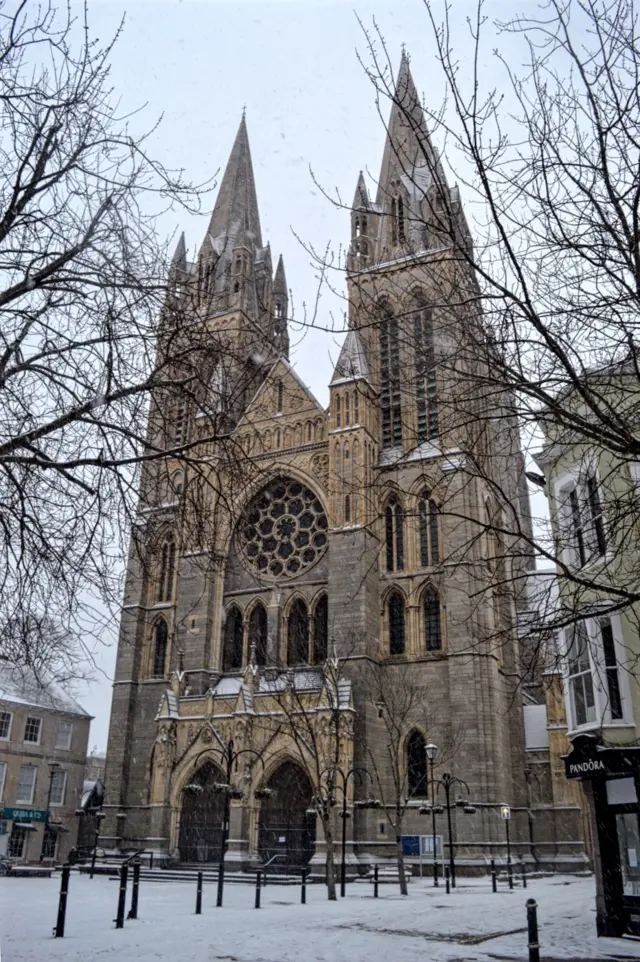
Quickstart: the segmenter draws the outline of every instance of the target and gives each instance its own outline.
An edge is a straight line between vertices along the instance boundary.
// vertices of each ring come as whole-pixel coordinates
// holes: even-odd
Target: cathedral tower
[[[181,237],[171,268],[172,294],[160,328],[159,349],[175,360],[176,382],[185,385],[186,334],[199,334],[197,363],[206,387],[164,393],[153,400],[149,438],[165,445],[159,466],[146,469],[126,581],[107,760],[105,845],[150,848],[179,861],[215,861],[221,847],[221,747],[229,742],[260,754],[261,763],[244,769],[230,799],[229,866],[254,869],[275,856],[289,866],[322,865],[322,821],[313,815],[320,774],[335,757],[310,765],[311,741],[326,747],[334,714],[340,713],[339,764],[367,768],[391,812],[399,777],[411,799],[402,832],[425,835],[426,743],[438,742],[437,775],[449,768],[467,781],[471,798],[483,803],[473,818],[453,813],[457,854],[474,869],[502,853],[502,833],[495,806],[505,801],[514,807],[513,841],[528,852],[522,698],[512,681],[518,670],[517,598],[499,599],[486,588],[502,561],[499,548],[479,536],[484,516],[507,506],[525,531],[529,522],[524,466],[516,425],[507,417],[487,418],[486,399],[470,390],[469,331],[482,324],[474,275],[459,253],[472,245],[456,187],[450,187],[429,134],[406,56],[402,57],[374,202],[360,173],[350,218],[351,239],[347,262],[348,328],[329,386],[328,410],[316,399],[289,363],[287,282],[282,257],[274,270],[269,246],[263,246],[246,122],[242,119],[204,240],[193,264]],[[354,807],[349,826],[349,863],[364,872],[373,859],[392,857],[396,841],[383,812]],[[401,721],[397,771],[388,752],[389,711],[413,697]],[[290,735],[291,705],[297,698],[298,716],[313,719],[305,749]],[[189,458],[177,456],[185,438],[194,444]],[[373,791],[366,783],[353,786],[361,801]],[[326,679],[337,664],[342,674],[333,688]],[[480,446],[477,423],[489,424]],[[483,473],[468,469],[484,459]]]

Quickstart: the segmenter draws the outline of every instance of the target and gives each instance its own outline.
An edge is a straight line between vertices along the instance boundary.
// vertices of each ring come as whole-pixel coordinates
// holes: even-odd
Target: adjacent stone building
[[[555,684],[549,689],[569,740],[564,749],[563,771],[574,792],[583,786],[590,823],[597,888],[597,922],[599,935],[640,934],[640,749],[638,724],[640,701],[637,666],[640,655],[640,607],[627,601],[637,590],[640,555],[638,535],[638,493],[639,465],[594,442],[589,443],[546,416],[544,445],[536,460],[542,467],[560,565],[557,600],[548,615],[566,626],[559,630],[550,673]],[[621,363],[585,372],[584,379],[590,390],[633,424],[637,407],[637,372],[634,364]],[[566,397],[589,420],[580,393],[575,390]]]
[[[430,835],[430,820],[418,811],[429,792],[424,745],[438,743],[435,777],[448,769],[465,780],[476,814],[454,808],[452,840],[459,863],[478,871],[505,851],[499,805],[511,805],[514,851],[530,855],[517,621],[520,600],[488,587],[498,581],[506,550],[481,535],[486,512],[500,511],[499,491],[525,530],[530,522],[523,459],[507,398],[492,398],[498,417],[487,417],[487,401],[469,391],[469,376],[458,379],[452,359],[468,325],[482,323],[473,299],[474,279],[448,246],[438,218],[449,217],[465,244],[471,242],[456,188],[449,188],[429,137],[406,57],[402,58],[375,201],[360,174],[351,214],[351,239],[345,266],[349,328],[329,386],[330,407],[323,407],[288,362],[288,289],[281,257],[274,274],[270,248],[263,245],[246,124],[241,122],[204,241],[193,264],[182,239],[174,257],[167,315],[177,308],[190,320],[170,337],[170,320],[162,320],[159,351],[179,343],[188,325],[222,345],[211,367],[208,392],[197,404],[158,395],[150,418],[149,441],[167,451],[166,459],[145,469],[126,582],[107,757],[104,845],[151,848],[186,863],[219,857],[225,794],[230,797],[229,864],[244,869],[275,858],[288,866],[322,862],[322,827],[316,813],[322,780],[330,768],[366,768],[370,774],[347,783],[349,862],[360,867],[396,851],[387,813],[398,793],[410,802],[402,833]],[[548,864],[575,865],[582,857],[579,809],[563,810],[560,832],[550,803],[539,822],[539,851]],[[386,744],[387,717],[410,691],[419,691],[401,720],[399,786]],[[231,738],[243,758],[227,773],[224,755]],[[170,453],[186,436],[193,445],[189,464]],[[381,810],[356,806],[372,794],[381,798]],[[328,685],[326,665],[339,666],[340,680]],[[513,565],[526,571],[532,560],[523,552]],[[482,458],[487,469],[475,474],[466,467]],[[217,424],[221,441],[203,443]],[[559,833],[572,844],[558,849]]]
[[[0,852],[18,861],[47,863],[64,861],[76,841],[78,826],[76,811],[81,797],[91,716],[55,683],[41,679],[28,669],[19,669],[0,662],[0,827]]]

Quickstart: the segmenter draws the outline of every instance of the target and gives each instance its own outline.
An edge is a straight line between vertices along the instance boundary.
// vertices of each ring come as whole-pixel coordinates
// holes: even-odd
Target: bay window
[[[621,623],[618,614],[600,616],[596,614],[568,627],[565,631],[565,675],[568,700],[569,730],[573,730],[588,726],[593,727],[631,723],[631,709],[628,692],[628,682],[623,668]]]
[[[558,505],[558,528],[564,562],[576,569],[605,556],[607,551],[607,536],[599,482],[594,465],[590,465],[585,468],[581,467],[569,473],[559,480],[556,489],[556,498]]]

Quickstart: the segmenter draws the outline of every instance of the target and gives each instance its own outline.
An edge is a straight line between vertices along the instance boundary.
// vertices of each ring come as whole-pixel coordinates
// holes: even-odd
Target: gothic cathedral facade
[[[323,865],[323,826],[317,812],[321,781],[330,767],[360,773],[347,780],[349,864],[362,871],[374,860],[395,855],[398,798],[403,805],[402,835],[431,835],[424,806],[445,770],[461,778],[459,793],[475,804],[472,815],[454,806],[451,838],[460,861],[472,870],[503,854],[504,832],[497,805],[512,806],[512,839],[527,858],[531,850],[531,796],[524,770],[537,762],[546,781],[537,798],[536,842],[546,861],[581,860],[580,812],[575,804],[556,804],[548,758],[526,756],[517,623],[525,601],[513,592],[503,597],[489,585],[501,551],[482,534],[483,512],[503,510],[525,531],[530,522],[524,463],[506,399],[469,398],[468,380],[456,381],[456,364],[446,362],[464,343],[466,325],[480,323],[473,277],[452,253],[437,219],[443,218],[471,244],[456,188],[450,188],[428,134],[406,56],[402,57],[375,202],[360,174],[351,213],[351,241],[345,264],[349,327],[331,380],[328,409],[319,403],[288,362],[288,289],[281,257],[273,273],[270,248],[263,245],[246,124],[242,119],[198,260],[191,264],[181,240],[172,265],[173,299],[191,305],[189,322],[217,343],[206,399],[184,398],[165,410],[161,392],[150,415],[150,435],[167,453],[143,469],[139,515],[133,534],[122,614],[106,768],[105,846],[152,849],[182,863],[216,861],[225,842],[228,866],[246,870],[280,858],[282,866]],[[424,749],[429,742],[439,747],[430,773]],[[469,458],[485,458],[483,472],[466,470]],[[439,816],[437,832],[449,843],[446,819]],[[483,419],[487,404],[496,404],[496,417]],[[227,770],[229,742],[238,760]],[[519,557],[524,581],[530,558]]]

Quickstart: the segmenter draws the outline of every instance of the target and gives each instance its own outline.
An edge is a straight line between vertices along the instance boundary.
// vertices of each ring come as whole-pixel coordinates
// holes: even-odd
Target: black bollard
[[[150,853],[149,865],[149,869],[152,870],[153,869],[154,853],[152,850]]]
[[[255,908],[258,909],[261,907],[261,873],[259,870],[256,875],[255,905]]]
[[[527,912],[528,940],[529,958],[529,962],[540,962],[539,940],[538,933],[537,910],[537,902],[533,899],[528,899],[526,904]]]
[[[69,887],[70,869],[70,865],[67,863],[63,865],[61,875],[61,884],[56,925],[54,931],[54,937],[64,937],[67,900]]]
[[[302,870],[301,883],[301,904],[306,904],[306,878],[307,874],[306,870]]]
[[[139,883],[141,866],[139,861],[135,861],[133,868],[133,879],[131,904],[127,919],[137,919],[139,890]]]
[[[379,871],[377,863],[374,867],[374,899],[379,897],[378,887],[379,883]]]
[[[203,873],[202,871],[199,871],[197,875],[197,884],[196,903],[195,914],[202,914],[202,895]]]
[[[115,921],[116,929],[123,929],[124,923],[126,900],[128,866],[124,863],[120,869],[120,878],[118,898],[117,913]]]
[[[450,871],[448,866],[446,867],[445,868],[445,880],[446,894],[450,894]]]
[[[508,874],[509,890],[513,890],[514,887],[513,878],[512,864],[510,860],[508,863]]]
[[[491,863],[491,867],[492,889],[493,893],[497,893],[497,876],[495,868],[495,862],[492,858]]]
[[[525,864],[523,860],[521,860],[521,869],[522,883],[523,889],[527,889],[527,882],[526,869]]]

